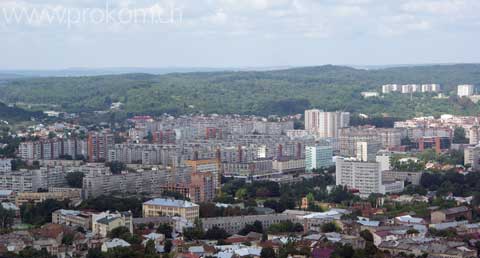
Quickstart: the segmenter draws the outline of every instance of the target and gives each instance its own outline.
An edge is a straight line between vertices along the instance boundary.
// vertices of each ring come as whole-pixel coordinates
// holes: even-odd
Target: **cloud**
[[[443,38],[447,35],[454,37],[461,34],[476,38],[480,27],[480,0],[279,0],[41,0],[0,0],[0,37],[9,39],[10,45],[0,42],[0,48],[15,48],[15,44],[10,43],[21,39],[28,50],[28,44],[49,45],[67,48],[83,48],[81,42],[90,42],[94,46],[96,40],[102,41],[106,46],[117,46],[117,39],[128,41],[128,47],[143,49],[145,45],[156,43],[168,49],[177,48],[180,42],[203,44],[219,50],[236,42],[240,46],[252,44],[252,48],[265,44],[263,53],[284,44],[302,49],[305,44],[332,42],[332,49],[342,42],[354,45],[362,41],[366,46],[379,42],[396,42],[424,37]],[[70,24],[52,22],[44,16],[31,22],[7,23],[2,15],[4,10],[10,11],[19,8],[45,10],[61,13],[66,10],[105,10],[107,4],[113,11],[125,10],[124,14],[138,13],[150,16],[161,16],[168,19],[173,6],[175,13],[175,22],[154,23],[124,22],[96,23],[90,21]]]

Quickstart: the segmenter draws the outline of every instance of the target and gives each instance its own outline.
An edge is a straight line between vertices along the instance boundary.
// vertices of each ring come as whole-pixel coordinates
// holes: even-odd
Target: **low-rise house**
[[[152,233],[145,235],[143,235],[144,241],[141,243],[145,246],[147,242],[151,240],[154,241],[155,245],[161,245],[165,239],[165,235],[163,234],[161,234],[153,232]]]
[[[52,223],[59,224],[61,224],[69,226],[76,228],[80,227],[84,229],[84,230],[88,230],[91,229],[92,219],[91,221],[92,215],[92,213],[79,211],[75,210],[71,210],[59,209],[61,210],[54,211],[52,214]]]
[[[311,235],[304,238],[305,239],[315,240],[320,241],[326,240],[333,243],[340,243],[344,245],[349,245],[353,247],[355,249],[361,249],[365,248],[366,242],[363,238],[359,236],[347,235],[334,232],[329,232],[331,233],[327,233],[315,235]]]
[[[394,223],[398,225],[425,225],[427,224],[425,220],[422,218],[413,217],[410,215],[405,215],[403,216],[399,216],[394,218]]]
[[[101,251],[103,252],[107,252],[111,249],[119,247],[130,247],[130,244],[124,240],[123,239],[115,238],[104,242],[101,247]]]
[[[480,234],[480,223],[475,223],[473,224],[469,224],[459,225],[456,229],[457,234],[460,235],[465,235]]]
[[[40,250],[44,249],[52,255],[60,257],[73,256],[74,251],[81,248],[74,245],[70,246],[65,246],[62,241],[64,236],[69,235],[73,236],[73,240],[79,239],[80,233],[74,231],[70,228],[66,226],[57,224],[46,224],[40,228],[31,230],[31,233],[33,237],[33,242],[31,246],[36,250]],[[75,242],[73,243],[82,244],[79,242]]]
[[[14,191],[10,190],[0,190],[0,201],[6,201],[10,202],[15,201],[15,197],[16,195]]]
[[[8,202],[2,202],[1,204],[3,208],[3,209],[11,211],[15,213],[15,217],[18,219],[20,219],[20,208],[15,205],[14,203]]]
[[[472,248],[468,248],[465,243],[461,242],[457,242],[445,241],[429,239],[404,239],[406,240],[386,241],[381,243],[378,247],[382,251],[388,251],[392,255],[396,256],[402,253],[408,255],[421,256],[428,253],[428,257],[463,258],[472,258],[477,257],[477,251]]]
[[[0,235],[0,249],[3,250],[10,252],[17,253],[17,254],[22,250],[28,246],[31,246],[33,243],[33,237],[30,232],[26,231],[15,231],[17,232],[7,233],[9,234]]]
[[[413,227],[411,227],[407,229],[400,229],[384,230],[380,230],[372,232],[374,243],[375,246],[379,246],[382,242],[391,241],[395,241],[403,239],[407,239],[416,237],[419,235],[419,231],[413,230],[412,231]]]
[[[441,223],[433,224],[429,224],[429,228],[431,228],[437,230],[444,230],[456,228],[463,225],[467,225],[468,223],[468,221],[464,220],[462,221],[454,221]]]
[[[116,228],[121,227],[127,227],[132,234],[133,230],[132,216],[131,212],[119,212],[113,213],[105,212],[100,214],[94,214],[92,217],[92,232],[103,237],[106,237],[110,231]]]
[[[239,257],[260,257],[262,248],[256,247],[244,247],[242,248],[241,248],[234,250],[235,255],[236,255]]]
[[[471,221],[472,217],[472,213],[471,209],[465,206],[459,206],[461,207],[457,207],[441,210],[439,210],[431,212],[431,223],[435,223],[433,224],[452,221],[461,220],[466,220]]]

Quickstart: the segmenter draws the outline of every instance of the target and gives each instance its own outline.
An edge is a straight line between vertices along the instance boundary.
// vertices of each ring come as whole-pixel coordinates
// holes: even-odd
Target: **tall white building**
[[[342,158],[338,157],[336,161],[336,185],[340,185],[348,187],[350,189],[354,189],[359,191],[362,196],[367,196],[372,193],[381,193],[382,179],[382,175],[380,169],[380,164],[376,162],[364,162],[353,159]]]
[[[377,153],[381,148],[381,143],[379,142],[367,142],[362,141],[356,143],[356,158],[361,161],[375,161]]]
[[[338,130],[341,128],[348,127],[350,123],[350,112],[326,112],[316,109],[310,110],[305,110],[305,129],[310,132],[317,134],[321,138],[327,138],[332,137],[334,138],[338,136]]]
[[[305,110],[304,120],[305,124],[305,130],[311,133],[314,133],[318,131],[319,129],[319,125],[320,113],[322,113],[322,111],[318,109],[313,109],[309,110]]]
[[[399,91],[399,86],[396,84],[385,84],[387,85],[382,85],[382,92],[383,94],[387,94],[392,92],[396,92]]]
[[[472,96],[474,93],[474,86],[472,85],[458,85],[457,88],[457,93],[458,97],[463,97]]]
[[[465,165],[470,164],[473,171],[479,171],[480,169],[480,146],[476,145],[478,146],[473,146],[465,148],[464,151],[464,163]]]
[[[436,92],[440,91],[440,85],[436,84],[422,84],[421,87],[421,92]]]
[[[0,172],[11,172],[12,170],[12,166],[11,164],[12,160],[10,159],[0,159]]]
[[[314,169],[326,168],[332,166],[333,164],[332,158],[333,156],[333,150],[331,146],[324,146],[319,145],[315,146],[306,146],[305,149],[305,155],[306,155],[305,159],[306,169],[307,171],[311,171]]]

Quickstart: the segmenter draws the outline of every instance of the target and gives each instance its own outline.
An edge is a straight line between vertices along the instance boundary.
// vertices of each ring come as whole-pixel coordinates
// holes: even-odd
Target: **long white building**
[[[336,161],[336,185],[346,186],[350,189],[358,190],[361,195],[367,196],[372,193],[380,193],[382,182],[382,175],[380,169],[380,164],[376,162],[362,162],[355,159],[340,158],[339,156]]]
[[[355,159],[338,157],[336,161],[336,185],[346,186],[349,190],[357,190],[361,197],[367,197],[373,193],[387,194],[388,193],[395,193],[403,191],[404,187],[404,181],[400,180],[384,180],[382,176],[381,164],[377,162],[365,162]]]

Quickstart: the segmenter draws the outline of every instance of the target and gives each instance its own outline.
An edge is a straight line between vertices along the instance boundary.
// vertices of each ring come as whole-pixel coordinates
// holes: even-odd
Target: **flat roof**
[[[200,206],[192,202],[182,200],[168,199],[160,198],[156,198],[145,202],[144,203],[144,204],[149,205],[167,206],[174,207],[179,207],[186,208],[192,207],[196,207]]]

